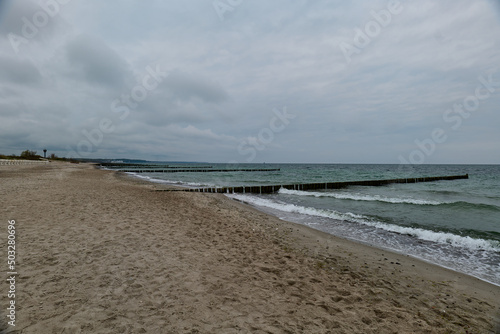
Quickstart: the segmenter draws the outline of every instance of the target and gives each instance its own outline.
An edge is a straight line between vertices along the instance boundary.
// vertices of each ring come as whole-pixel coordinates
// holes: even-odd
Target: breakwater
[[[219,172],[267,172],[280,171],[280,169],[121,169],[120,172],[144,173],[176,173],[185,172],[198,173]]]
[[[158,168],[179,169],[193,169],[197,168],[199,169],[203,169],[214,168],[211,166],[172,166],[160,164],[143,164],[121,163],[101,163],[100,162],[99,167],[112,168],[120,169],[121,168],[127,167],[148,168]]]
[[[339,189],[351,186],[380,186],[397,183],[408,183],[431,182],[447,180],[468,179],[468,174],[463,175],[445,176],[430,177],[396,179],[376,180],[353,181],[339,182],[311,183],[299,184],[264,185],[260,186],[219,187],[192,188],[175,190],[155,190],[158,191],[182,191],[195,192],[218,193],[251,193],[258,194],[273,193],[278,191],[282,188],[290,190],[300,190],[304,191],[309,190],[318,190]]]

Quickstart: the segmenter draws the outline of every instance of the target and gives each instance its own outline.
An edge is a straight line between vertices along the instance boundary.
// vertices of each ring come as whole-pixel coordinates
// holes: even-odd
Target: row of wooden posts
[[[463,175],[447,176],[412,178],[377,180],[337,182],[315,183],[295,184],[273,185],[251,186],[229,187],[216,187],[190,188],[175,190],[168,189],[166,190],[161,189],[156,191],[183,191],[194,192],[217,193],[248,193],[259,194],[274,193],[278,191],[282,188],[290,190],[299,190],[303,191],[310,190],[318,190],[339,189],[351,186],[380,186],[397,183],[408,183],[431,182],[446,180],[468,179],[468,174]]]
[[[123,163],[100,163],[99,165],[100,167],[113,168],[133,167],[148,168],[158,168],[179,169],[205,169],[214,168],[211,166],[174,166],[158,164],[143,164]]]
[[[121,172],[144,173],[167,173],[190,172],[194,173],[199,172],[205,173],[210,172],[269,172],[280,171],[280,169],[120,169]]]

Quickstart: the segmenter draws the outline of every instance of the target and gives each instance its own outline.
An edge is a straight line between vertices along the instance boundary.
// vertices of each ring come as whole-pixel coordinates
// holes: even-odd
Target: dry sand
[[[217,194],[152,191],[162,185],[149,184],[111,171],[96,170],[93,166],[52,162],[46,166],[0,166],[1,223],[0,232],[4,257],[6,253],[8,220],[15,219],[17,231],[16,327],[6,325],[7,283],[1,292],[1,328],[22,333],[367,333],[497,333],[500,287],[404,256],[350,242],[295,224],[283,221]],[[6,258],[1,267],[7,277]]]

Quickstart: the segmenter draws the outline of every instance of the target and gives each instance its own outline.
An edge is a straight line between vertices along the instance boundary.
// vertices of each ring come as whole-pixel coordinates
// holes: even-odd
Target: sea
[[[500,165],[396,165],[374,164],[242,164],[236,165],[201,163],[165,163],[156,163],[160,167],[188,167],[194,170],[198,167],[217,169],[279,169],[279,171],[264,171],[254,172],[232,171],[223,172],[129,173],[153,182],[172,184],[185,187],[246,186],[333,182],[458,175],[469,174],[468,179],[419,183],[401,183],[382,186],[353,186],[341,189],[307,191],[282,189],[272,194],[225,194],[229,198],[241,201],[284,220],[301,224],[340,237],[413,257],[472,276],[500,286]]]

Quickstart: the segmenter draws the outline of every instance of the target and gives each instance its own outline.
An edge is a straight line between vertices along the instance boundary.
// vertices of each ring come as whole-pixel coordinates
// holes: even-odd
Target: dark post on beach
[[[44,158],[46,158],[46,155],[47,149],[43,149],[44,154]]]

